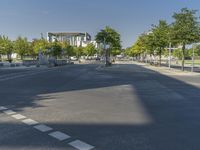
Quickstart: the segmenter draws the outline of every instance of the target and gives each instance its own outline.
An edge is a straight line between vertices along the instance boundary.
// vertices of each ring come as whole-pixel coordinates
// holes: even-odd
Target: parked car
[[[79,60],[78,59],[76,56],[72,56],[71,58],[70,56],[70,60],[75,61]]]

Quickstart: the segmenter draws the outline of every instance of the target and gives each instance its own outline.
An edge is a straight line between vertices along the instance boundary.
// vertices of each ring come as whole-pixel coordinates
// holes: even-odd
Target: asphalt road
[[[102,68],[97,64],[86,64],[82,65],[72,65],[63,67],[53,68],[10,70],[0,70],[0,150],[94,150],[200,150],[200,75],[176,75],[162,74],[134,64],[130,65],[126,64],[116,65],[110,68]]]

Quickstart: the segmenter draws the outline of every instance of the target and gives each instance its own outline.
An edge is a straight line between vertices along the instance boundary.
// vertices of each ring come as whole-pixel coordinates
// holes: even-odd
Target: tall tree
[[[110,51],[117,49],[121,50],[121,45],[120,34],[114,29],[108,26],[107,26],[99,32],[97,34],[95,37],[95,40],[99,43],[103,43],[104,45],[108,45],[110,46],[109,50],[107,50],[105,51],[106,59],[106,65],[108,65],[110,63],[108,59],[109,54],[110,56]],[[105,47],[104,48],[105,50]]]
[[[28,55],[30,48],[30,44],[27,39],[28,38],[18,37],[14,43],[15,52],[20,56],[23,61],[25,55]]]
[[[14,50],[13,46],[13,42],[6,36],[0,36],[0,50],[1,54],[7,55],[7,59],[10,63],[12,60],[11,56]]]
[[[62,49],[64,53],[64,55],[69,57],[70,56],[75,56],[76,54],[73,46],[70,45],[69,42],[65,41],[66,42],[62,42],[61,45]]]
[[[126,54],[130,55],[128,56],[133,56],[141,58],[140,56],[142,55],[146,57],[147,57],[147,54],[154,55],[155,45],[155,40],[154,36],[152,32],[148,32],[150,33],[145,33],[141,34],[133,45],[133,46],[129,48],[126,50]]]
[[[77,58],[81,58],[80,57],[84,52],[84,48],[82,47],[74,47],[74,51],[76,55]]]
[[[61,56],[62,52],[62,47],[60,42],[56,41],[50,44],[51,49],[50,54],[51,55],[57,58]]]
[[[138,38],[136,42],[134,44],[131,49],[132,51],[132,55],[137,56],[141,56],[142,53],[143,55],[146,49],[146,41],[145,41],[147,37],[147,35],[143,34],[141,34]]]
[[[48,41],[43,38],[41,39],[34,40],[32,43],[34,56],[35,55],[38,55],[39,51],[43,53],[47,53],[48,47],[49,49],[49,45]]]
[[[158,25],[153,25],[152,32],[154,37],[155,45],[156,48],[155,49],[157,55],[159,55],[159,65],[161,65],[161,57],[164,50],[168,45],[169,43],[169,26],[165,20],[160,20]]]
[[[187,44],[191,44],[195,42],[198,42],[199,40],[200,35],[200,31],[198,19],[196,16],[196,10],[190,10],[186,8],[182,8],[180,12],[176,13],[174,13],[173,17],[175,20],[172,27],[173,28],[172,37],[174,41],[180,45],[182,45],[182,69],[184,72],[185,51],[186,47]]]
[[[83,50],[84,54],[88,56],[90,56],[94,55],[97,51],[94,45],[94,44],[91,43],[87,45]]]

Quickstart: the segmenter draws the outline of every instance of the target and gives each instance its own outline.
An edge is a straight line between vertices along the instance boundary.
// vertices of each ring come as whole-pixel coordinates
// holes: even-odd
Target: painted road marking
[[[70,145],[78,149],[79,150],[90,150],[94,148],[94,146],[92,146],[86,143],[79,140],[75,140],[75,141],[69,143],[69,145]]]
[[[30,119],[24,119],[26,120],[22,120],[22,122],[28,125],[34,125],[38,124],[38,122],[34,120]]]
[[[0,106],[0,111],[3,110],[9,109],[3,106]]]
[[[52,128],[43,124],[38,125],[34,126],[34,128],[42,132],[45,132],[53,130]]]
[[[20,114],[14,114],[16,115],[12,115],[12,117],[19,120],[20,119],[25,119],[26,117]]]
[[[36,129],[42,132],[47,132],[52,130],[54,129],[46,125],[42,124],[38,124],[38,122],[34,120],[27,118],[29,119],[25,119],[26,117],[20,114],[16,114],[16,112],[12,110],[7,110],[9,109],[3,106],[0,106],[0,110],[3,110],[4,113],[8,115],[12,115],[12,117],[19,120],[19,119],[23,119],[25,120],[20,120],[24,123],[28,125],[34,125],[36,126],[32,126]],[[84,142],[79,140],[74,140],[76,141],[73,141],[69,143],[68,144],[73,147],[79,150],[90,150],[94,148],[95,148],[95,147]],[[55,131],[48,134],[48,135],[52,137],[57,139],[57,140],[61,141],[71,138],[70,136],[62,132],[58,131]]]
[[[54,131],[56,132],[52,132],[47,135],[49,135],[61,141],[65,140],[70,138],[70,136],[66,134],[59,131]]]
[[[6,113],[4,114],[11,115],[17,113],[11,110],[6,110],[2,112]]]

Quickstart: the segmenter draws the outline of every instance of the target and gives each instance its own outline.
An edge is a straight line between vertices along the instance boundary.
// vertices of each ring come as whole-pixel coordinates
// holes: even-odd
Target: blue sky
[[[91,34],[93,38],[98,31],[103,28],[107,25],[113,27],[121,34],[122,38],[122,43],[123,47],[131,46],[134,42],[139,34],[150,29],[151,25],[157,23],[159,19],[166,19],[169,23],[173,21],[171,17],[173,13],[179,11],[181,8],[186,7],[193,9],[200,9],[200,0],[0,0],[0,34],[9,36],[11,39],[15,39],[18,36],[26,36],[30,40],[34,38],[39,38],[42,32],[45,36],[47,31],[57,31],[55,32],[64,31],[78,31],[87,32]],[[199,17],[200,16],[200,12],[198,12]]]

